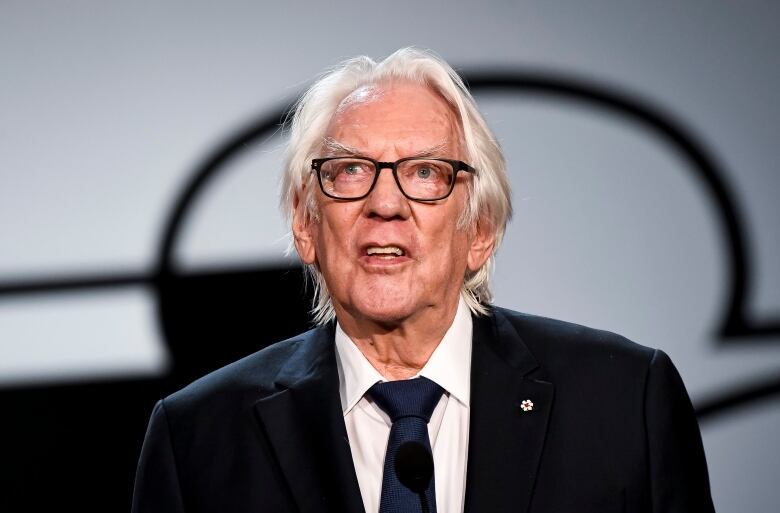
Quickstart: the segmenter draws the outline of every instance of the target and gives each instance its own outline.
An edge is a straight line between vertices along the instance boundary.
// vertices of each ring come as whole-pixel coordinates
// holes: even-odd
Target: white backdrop
[[[534,70],[582,77],[641,97],[681,120],[718,160],[746,226],[755,281],[747,308],[758,320],[780,315],[780,220],[778,159],[780,67],[778,63],[780,5],[773,3],[658,2],[644,5],[622,2],[402,2],[392,3],[351,2],[289,6],[259,2],[49,2],[2,2],[0,14],[0,285],[58,277],[148,272],[156,259],[162,228],[180,188],[209,151],[242,127],[290,101],[315,75],[338,60],[358,54],[381,57],[406,44],[431,48],[462,70]],[[723,234],[714,205],[687,162],[652,131],[594,107],[532,95],[480,93],[477,99],[503,144],[509,163],[516,213],[498,257],[496,280],[497,304],[616,331],[646,345],[664,348],[676,362],[695,402],[756,377],[779,375],[780,336],[718,346],[715,334],[727,296],[728,270]],[[87,376],[159,375],[169,360],[157,330],[152,299],[145,288],[29,296],[0,295],[0,383],[38,382]],[[281,137],[248,146],[194,206],[175,254],[182,269],[281,260],[288,241],[276,206]],[[721,512],[772,511],[780,501],[780,403],[776,398],[713,420],[702,427],[717,509]]]

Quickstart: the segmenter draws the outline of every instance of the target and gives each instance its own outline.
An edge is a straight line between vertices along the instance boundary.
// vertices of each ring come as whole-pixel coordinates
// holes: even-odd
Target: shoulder
[[[599,420],[612,422],[616,411],[627,424],[629,416],[635,420],[635,426],[640,429],[648,418],[662,418],[655,412],[674,402],[680,411],[680,419],[692,416],[692,409],[682,380],[673,363],[663,351],[638,344],[620,335],[607,331],[543,317],[515,312],[501,308],[494,308],[492,314],[500,344],[512,344],[519,352],[527,351],[534,362],[533,372],[527,377],[554,384],[559,412],[573,412]],[[594,412],[589,409],[591,399],[610,406],[609,411]]]
[[[664,511],[713,511],[703,449],[694,411],[681,378],[668,356],[661,350],[643,346],[614,333],[548,318],[493,307],[490,320],[495,326],[494,336],[520,352],[527,351],[536,366],[523,378],[549,389],[549,402],[538,401],[540,413],[546,411],[546,441],[537,486],[550,492],[558,489],[548,483],[573,482],[571,497],[614,496],[614,490],[622,490],[625,503],[627,490],[639,491],[634,500],[648,497]],[[582,468],[599,477],[584,488],[577,487],[584,482]],[[544,473],[553,480],[542,485]],[[547,495],[546,500],[558,500],[554,495]]]
[[[316,343],[326,328],[316,328],[306,332],[276,343],[206,375],[164,398],[162,403],[168,412],[183,413],[189,411],[213,411],[235,409],[237,403],[249,405],[263,398],[277,393],[280,389],[277,379],[281,371],[296,361],[307,348]]]
[[[618,334],[573,323],[514,311],[494,306],[492,312],[499,332],[513,332],[527,348],[543,369],[548,373],[560,376],[590,374],[595,372],[636,373],[643,373],[660,351],[636,343]]]

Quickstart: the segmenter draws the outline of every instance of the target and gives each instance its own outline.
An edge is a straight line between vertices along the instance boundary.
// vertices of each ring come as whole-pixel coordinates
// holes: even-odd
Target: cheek
[[[467,259],[468,243],[467,234],[463,231],[458,229],[453,226],[448,226],[436,234],[438,239],[432,247],[430,254],[429,268],[432,268],[432,273],[436,275],[449,275],[453,276],[453,281],[455,276],[461,276],[465,271]]]
[[[337,212],[329,212],[329,215],[322,217],[315,236],[319,260],[323,262],[327,262],[331,265],[342,266],[350,259],[347,258],[350,253],[351,243],[353,239],[352,228],[354,224],[345,213]],[[341,217],[337,217],[331,214],[341,214]]]

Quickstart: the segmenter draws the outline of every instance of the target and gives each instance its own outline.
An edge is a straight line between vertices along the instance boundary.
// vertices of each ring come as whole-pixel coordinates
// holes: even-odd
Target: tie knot
[[[368,391],[375,403],[390,417],[393,422],[402,417],[419,417],[427,423],[444,390],[434,382],[424,377],[419,378],[387,382],[374,384]]]

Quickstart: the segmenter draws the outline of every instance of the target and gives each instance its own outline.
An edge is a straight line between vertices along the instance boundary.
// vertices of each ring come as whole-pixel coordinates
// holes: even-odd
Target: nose
[[[366,199],[364,206],[364,211],[367,216],[377,216],[386,219],[391,219],[395,218],[406,219],[411,214],[410,201],[403,195],[396,182],[392,172],[388,167],[377,171],[379,174],[377,181],[373,189]]]

